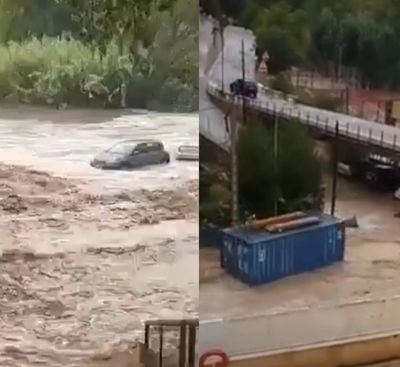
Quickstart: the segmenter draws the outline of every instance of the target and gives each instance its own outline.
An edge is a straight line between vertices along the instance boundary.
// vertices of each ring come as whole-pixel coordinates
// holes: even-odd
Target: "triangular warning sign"
[[[265,61],[263,60],[262,60],[259,65],[258,70],[258,72],[263,73],[267,73],[268,71],[267,65]]]

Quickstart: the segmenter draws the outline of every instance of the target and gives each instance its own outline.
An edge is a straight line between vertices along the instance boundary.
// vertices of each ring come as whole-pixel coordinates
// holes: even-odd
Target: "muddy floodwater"
[[[213,318],[263,314],[296,309],[300,307],[331,307],[341,303],[346,303],[364,298],[373,299],[400,296],[400,277],[398,271],[400,264],[400,218],[394,217],[400,210],[400,202],[394,201],[391,193],[376,192],[367,188],[360,182],[340,178],[338,183],[337,216],[344,218],[356,217],[360,228],[347,230],[345,262],[310,273],[302,274],[258,287],[254,289],[242,284],[219,270],[219,260],[217,250],[202,250],[201,259],[201,267],[205,280],[201,287],[200,311],[203,317]],[[328,185],[326,207],[326,212],[330,211],[330,178],[326,176],[325,181]]]
[[[143,337],[143,323],[146,319],[197,316],[198,290],[198,162],[179,162],[174,159],[174,152],[180,144],[198,144],[198,115],[161,114],[136,111],[53,110],[38,108],[0,108],[0,366],[83,366],[95,355],[104,354],[113,349],[130,347]],[[171,154],[171,163],[128,172],[96,170],[88,162],[98,152],[121,140],[159,138]]]

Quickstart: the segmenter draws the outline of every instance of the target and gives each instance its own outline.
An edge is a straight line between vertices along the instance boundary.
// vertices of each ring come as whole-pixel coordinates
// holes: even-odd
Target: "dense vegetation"
[[[275,208],[275,201],[277,201],[279,214],[299,210],[311,209],[318,194],[321,183],[321,171],[319,163],[314,151],[314,143],[303,126],[295,120],[289,121],[283,121],[279,124],[277,160],[275,160],[274,147],[274,134],[260,122],[256,120],[241,128],[237,147],[238,154],[240,215],[242,220],[251,215],[262,217],[273,215]],[[230,196],[228,175],[223,173],[218,169],[203,166],[200,171],[200,217],[202,221],[219,225],[230,225]]]
[[[242,128],[238,143],[239,187],[242,211],[261,217],[272,215],[274,211],[274,201],[278,201],[278,212],[284,213],[302,209],[310,209],[313,204],[313,198],[317,195],[321,182],[321,172],[319,163],[314,153],[314,143],[303,126],[295,120],[279,124],[277,160],[275,162],[274,145],[274,133],[266,129],[264,125],[256,121]]]
[[[91,105],[117,107],[122,106],[167,110],[192,111],[198,109],[198,91],[197,22],[196,0],[113,0],[0,0],[0,99],[11,95],[26,103],[67,103],[75,105]]]
[[[400,13],[400,2],[395,0],[252,0],[200,0],[203,10],[217,16],[218,9],[240,24],[251,28],[256,35],[259,51],[268,50],[271,57],[270,68],[271,72],[279,72],[295,65],[316,68],[321,68],[328,63],[332,63],[339,74],[343,66],[355,67],[359,72],[364,82],[377,86],[400,87],[400,25],[398,21]]]

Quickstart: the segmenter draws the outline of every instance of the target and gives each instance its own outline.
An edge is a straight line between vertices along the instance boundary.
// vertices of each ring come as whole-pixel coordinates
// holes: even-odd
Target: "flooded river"
[[[198,162],[176,162],[174,152],[179,144],[198,144],[198,116],[116,111],[65,110],[60,111],[37,108],[12,109],[4,108],[0,110],[0,245],[0,366],[85,366],[94,354],[105,353],[115,348],[127,348],[142,338],[144,319],[181,317],[197,315],[198,291],[198,213],[197,192]],[[156,138],[162,140],[171,155],[171,164],[129,172],[101,171],[90,167],[89,160],[98,152],[121,139]]]
[[[180,144],[198,144],[198,115],[183,115],[133,112],[129,113],[121,111],[69,110],[65,111],[45,110],[38,108],[24,108],[23,110],[7,109],[0,110],[0,161],[4,163],[28,165],[37,169],[42,169],[60,176],[71,178],[82,178],[87,182],[94,182],[107,189],[114,188],[147,188],[174,187],[177,182],[183,182],[189,179],[198,179],[198,164],[177,162],[173,159],[175,151]],[[171,164],[154,168],[145,168],[134,173],[128,172],[110,172],[98,170],[89,166],[89,161],[98,152],[121,140],[159,138],[172,155]]]

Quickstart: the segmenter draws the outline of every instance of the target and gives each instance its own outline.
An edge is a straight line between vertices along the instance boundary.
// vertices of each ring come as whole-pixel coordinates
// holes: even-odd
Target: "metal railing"
[[[198,329],[199,323],[198,319],[192,319],[190,320],[159,320],[147,321],[145,324],[145,339],[143,344],[141,344],[140,361],[144,367],[194,367],[197,359],[197,353],[196,349],[198,336]]]
[[[289,119],[295,118],[312,128],[325,135],[333,137],[336,133],[336,122],[339,126],[339,138],[348,140],[375,148],[384,149],[387,153],[400,156],[400,129],[390,126],[337,113],[299,104],[294,101],[288,101],[281,92],[271,90],[259,85],[259,93],[270,97],[270,101],[262,101],[259,99],[254,99],[246,98],[246,107],[267,114],[278,115],[284,118]],[[221,91],[218,87],[210,82],[207,89],[208,94],[221,101],[239,106],[242,104],[242,97]]]

